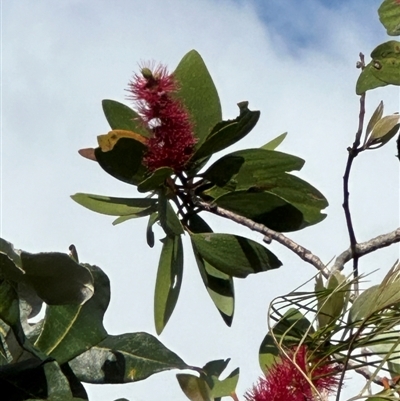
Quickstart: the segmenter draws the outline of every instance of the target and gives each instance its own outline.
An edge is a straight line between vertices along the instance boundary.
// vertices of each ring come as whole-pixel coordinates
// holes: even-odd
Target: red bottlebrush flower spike
[[[310,380],[313,385],[319,392],[330,394],[334,393],[339,383],[337,366],[330,363],[324,364],[316,363],[314,367],[311,361],[307,361],[307,347],[303,345],[298,348],[289,352],[287,356],[282,356],[282,359],[276,362],[267,373],[265,377],[260,378],[258,382],[245,395],[245,400],[250,401],[316,401],[317,399],[315,392],[310,384]]]
[[[136,102],[138,111],[145,125],[153,134],[147,143],[148,149],[143,161],[150,171],[163,167],[171,167],[176,173],[181,172],[192,155],[196,141],[193,133],[193,129],[189,114],[181,103],[174,95],[179,88],[172,74],[168,74],[166,67],[160,65],[152,70],[146,67],[142,68],[141,75],[135,75],[133,79],[129,84],[130,98]]]

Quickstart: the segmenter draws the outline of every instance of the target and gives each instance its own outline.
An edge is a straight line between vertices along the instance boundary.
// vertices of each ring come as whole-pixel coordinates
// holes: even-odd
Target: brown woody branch
[[[380,235],[368,241],[361,243],[356,244],[355,248],[353,251],[350,246],[346,251],[343,252],[336,258],[332,271],[339,270],[343,270],[345,264],[349,261],[355,256],[360,257],[377,250],[392,245],[392,244],[400,242],[400,227],[395,230],[391,232],[386,234]]]
[[[275,231],[259,223],[257,223],[252,220],[220,207],[214,204],[210,204],[197,198],[198,199],[192,199],[196,206],[203,210],[206,210],[216,215],[227,218],[252,230],[260,233],[267,237],[266,242],[269,242],[271,238],[289,249],[301,258],[301,259],[317,268],[325,278],[329,278],[329,272],[326,268],[325,264],[315,255],[310,251],[287,237],[283,234]]]

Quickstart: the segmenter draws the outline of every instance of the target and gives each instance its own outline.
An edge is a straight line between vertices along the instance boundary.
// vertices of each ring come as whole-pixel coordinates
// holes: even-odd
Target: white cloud
[[[318,7],[316,2],[308,2],[307,13],[315,13],[304,26],[305,14],[299,6],[289,15],[275,15],[276,22],[295,22],[298,29],[316,29],[321,37],[316,46],[303,47],[300,52],[291,52],[285,36],[279,37],[277,31],[262,22],[252,4],[227,1],[88,1],[34,2],[22,1],[3,3],[2,204],[1,235],[27,251],[65,251],[70,243],[76,244],[81,260],[102,266],[110,277],[113,293],[105,324],[111,333],[142,331],[154,332],[152,318],[153,289],[160,245],[151,251],[145,243],[145,221],[131,221],[112,228],[110,218],[92,213],[71,202],[69,195],[79,191],[118,196],[132,196],[132,188],[105,175],[96,164],[79,157],[77,149],[95,145],[95,136],[108,130],[100,105],[101,98],[124,100],[126,85],[140,60],[157,60],[174,67],[188,50],[196,48],[202,55],[219,89],[225,117],[230,118],[237,114],[237,101],[249,100],[250,108],[262,110],[261,120],[253,132],[234,148],[259,146],[286,130],[290,132],[281,150],[304,157],[307,162],[301,175],[322,191],[331,203],[326,220],[320,225],[292,235],[327,261],[348,246],[341,204],[341,183],[346,157],[346,147],[352,144],[358,121],[358,100],[353,90],[359,71],[354,68],[360,50],[368,54],[384,37],[377,33],[378,20],[367,21],[363,4],[353,1],[350,8],[329,9]],[[271,247],[286,264],[282,269],[236,282],[237,308],[233,328],[226,328],[208,298],[192,260],[188,256],[180,301],[160,340],[191,364],[201,365],[212,359],[232,357],[231,368],[242,367],[238,393],[240,397],[259,374],[257,359],[258,348],[266,329],[267,304],[273,297],[293,289],[316,272],[275,244]],[[398,163],[393,143],[379,151],[368,153],[357,158],[351,183],[352,203],[357,234],[362,241],[398,226]],[[131,400],[185,399],[172,372],[154,376],[143,382],[122,386],[89,386],[89,394],[95,400],[109,400],[124,396]],[[398,110],[398,91],[393,87],[372,92],[367,99],[368,113],[384,98],[389,113]],[[361,269],[389,268],[397,250],[386,250],[361,262]],[[213,227],[222,231],[230,229],[258,240],[259,236],[215,218]],[[366,24],[375,24],[372,36]]]

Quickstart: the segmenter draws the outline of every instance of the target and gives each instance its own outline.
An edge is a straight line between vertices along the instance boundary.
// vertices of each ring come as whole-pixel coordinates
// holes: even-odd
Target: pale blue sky
[[[359,71],[354,68],[360,51],[368,55],[377,44],[387,39],[375,13],[381,1],[368,0],[343,2],[280,0],[263,1],[199,0],[100,1],[96,0],[40,1],[21,0],[2,3],[2,119],[1,236],[27,251],[66,251],[72,242],[77,247],[81,260],[102,267],[111,279],[112,301],[105,319],[106,327],[111,334],[141,331],[154,332],[152,311],[154,284],[161,243],[148,249],[145,239],[146,220],[135,220],[113,227],[111,218],[90,212],[72,201],[68,195],[80,192],[117,196],[138,196],[131,187],[108,176],[94,163],[80,157],[76,150],[96,145],[96,136],[109,130],[101,109],[101,99],[108,98],[126,102],[124,89],[141,60],[153,60],[167,63],[172,71],[183,55],[193,47],[202,54],[219,91],[225,118],[236,117],[238,101],[249,100],[250,108],[262,110],[260,122],[247,138],[235,145],[235,149],[260,146],[286,130],[289,134],[281,149],[307,159],[301,176],[321,190],[329,200],[328,217],[323,223],[290,236],[328,261],[348,247],[348,240],[343,217],[341,189],[347,146],[351,145],[358,121],[358,98],[353,90]],[[209,299],[188,249],[181,295],[176,309],[160,340],[190,364],[202,366],[210,360],[231,357],[230,370],[240,365],[239,397],[260,375],[257,359],[258,348],[266,332],[266,315],[268,304],[274,297],[290,291],[315,274],[314,270],[277,244],[270,247],[285,264],[281,269],[236,281],[236,312],[232,328],[227,328]],[[356,232],[360,242],[399,226],[398,162],[394,142],[379,151],[366,153],[357,158],[351,183],[352,201]],[[92,400],[103,401],[124,397],[132,401],[185,400],[172,372],[156,375],[143,382],[121,386],[87,386]],[[361,260],[361,271],[383,269],[371,278],[378,281],[398,256],[398,248],[393,247]],[[367,110],[370,114],[383,98],[388,114],[399,110],[399,94],[397,88],[381,88],[367,96]],[[211,224],[216,232],[232,231],[259,241],[261,237],[214,217]],[[348,381],[345,395],[353,395],[356,388]]]

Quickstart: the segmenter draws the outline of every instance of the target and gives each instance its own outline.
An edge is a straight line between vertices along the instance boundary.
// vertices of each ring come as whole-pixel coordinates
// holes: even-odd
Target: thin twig
[[[352,362],[350,359],[347,364],[348,368],[355,371],[357,373],[361,375],[368,380],[378,385],[383,386],[384,386],[384,378],[376,375],[374,376],[367,366],[361,367],[356,367],[358,363]]]
[[[343,178],[343,205],[350,241],[350,247],[353,257],[353,273],[355,280],[354,284],[355,290],[355,294],[358,295],[359,291],[358,281],[357,279],[359,275],[358,268],[358,257],[355,251],[357,243],[351,216],[349,202],[349,181],[352,164],[355,158],[363,149],[358,147],[360,145],[363,128],[365,113],[365,93],[363,93],[360,98],[360,104],[358,128],[355,136],[355,140],[351,148],[348,148],[348,157],[344,175]],[[365,62],[364,55],[360,52],[360,61],[357,66],[362,69],[365,67]]]
[[[395,243],[400,242],[400,227],[395,230],[389,233],[380,235],[365,242],[357,244],[354,251],[350,248],[343,252],[336,258],[335,262],[331,271],[339,270],[343,270],[345,264],[350,260],[351,260],[354,254],[359,258],[367,254],[375,251],[382,248],[387,247]]]
[[[203,210],[205,210],[217,215],[227,218],[237,223],[245,226],[253,231],[259,232],[269,239],[273,239],[289,249],[301,258],[301,259],[317,268],[325,278],[329,278],[329,273],[324,263],[319,258],[310,251],[282,234],[271,229],[262,224],[257,223],[252,220],[220,207],[214,204],[210,204],[198,198],[194,198],[193,203]]]

